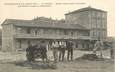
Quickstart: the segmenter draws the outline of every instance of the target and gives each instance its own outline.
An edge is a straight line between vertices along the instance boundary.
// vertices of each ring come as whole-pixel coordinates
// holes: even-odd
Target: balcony
[[[13,36],[15,37],[13,38],[20,39],[89,39],[87,40],[91,39],[90,36],[77,36],[63,35],[57,35],[51,34],[53,35],[49,34],[41,34],[37,35],[27,34],[17,34]]]

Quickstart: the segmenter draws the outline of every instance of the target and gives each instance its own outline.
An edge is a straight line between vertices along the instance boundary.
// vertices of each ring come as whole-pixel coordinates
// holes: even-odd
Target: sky
[[[64,14],[78,9],[90,6],[94,8],[100,9],[104,10],[108,12],[107,22],[107,26],[108,36],[115,36],[115,19],[114,21],[115,15],[115,0],[0,0],[0,24],[2,24],[2,22],[6,19],[21,19],[30,20],[37,17],[37,16],[40,17],[42,16],[55,19],[64,19]],[[38,7],[20,7],[24,5],[25,2],[26,6],[28,2],[28,6],[31,4],[36,3]],[[38,5],[42,3],[42,6],[38,6]],[[43,3],[48,3],[44,5],[43,4]],[[10,4],[13,3],[13,5]],[[2,28],[1,25],[0,28]]]

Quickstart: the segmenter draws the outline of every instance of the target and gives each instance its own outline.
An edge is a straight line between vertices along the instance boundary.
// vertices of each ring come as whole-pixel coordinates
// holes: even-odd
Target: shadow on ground
[[[96,61],[108,61],[113,62],[112,59],[105,58],[101,58],[99,57],[95,54],[84,54],[84,55],[75,59],[75,61],[83,60]]]
[[[17,66],[26,67],[30,69],[57,69],[57,67],[56,63],[50,62],[44,62],[38,61],[34,62],[22,61],[14,61],[16,62],[11,62],[9,63],[13,64]]]

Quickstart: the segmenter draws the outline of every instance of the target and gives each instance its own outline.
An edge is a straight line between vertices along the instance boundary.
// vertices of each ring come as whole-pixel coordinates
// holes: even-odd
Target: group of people
[[[67,50],[67,60],[73,60],[73,45],[72,41],[65,41],[67,42],[63,41],[61,41],[57,42],[59,41],[54,41],[52,44],[53,54],[55,63],[56,62],[59,60],[60,61],[64,61],[65,55],[65,50]],[[59,53],[58,54],[58,52],[59,52]]]
[[[67,60],[73,60],[73,45],[74,45],[72,41],[56,41],[56,40],[52,42],[50,47],[51,47],[53,54],[54,62],[63,61],[64,61],[65,56],[65,52],[67,49]],[[46,60],[47,61],[48,60],[47,55],[47,43],[46,45],[45,41],[41,41],[40,43],[33,46],[34,45],[29,44],[28,48],[26,50],[26,56],[28,61],[35,61],[35,59],[39,57],[40,58],[44,61]]]
[[[73,60],[73,53],[74,43],[71,41],[59,41],[53,40],[50,45],[51,46],[49,46],[51,50],[52,48],[52,53],[54,61],[54,62],[63,61],[64,61],[65,57],[65,52],[67,49],[67,58],[66,58],[69,62],[69,60]],[[48,46],[47,47],[48,44],[44,41],[39,41],[41,42],[35,45],[29,44],[28,48],[26,50],[26,54],[27,60],[31,62],[35,61],[36,58],[41,58],[43,62],[44,61],[47,61],[48,60],[47,55],[48,55],[47,52],[48,48],[47,50]],[[96,54],[98,53],[96,53],[99,49],[100,53],[100,57],[103,58],[102,49],[103,51],[103,42],[99,41],[97,41],[94,46],[93,53]],[[111,50],[111,55],[113,59],[113,47]]]

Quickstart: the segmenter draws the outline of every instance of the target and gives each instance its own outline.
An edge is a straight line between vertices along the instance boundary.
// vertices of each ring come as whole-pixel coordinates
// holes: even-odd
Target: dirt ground
[[[108,59],[109,60],[101,61],[95,61],[79,60],[69,61],[69,62],[65,60],[64,62],[59,62],[55,64],[57,68],[55,69],[43,69],[37,68],[37,65],[36,68],[32,68],[31,66],[23,66],[17,65],[13,62],[24,62],[26,60],[25,55],[25,53],[12,54],[8,53],[4,53],[0,52],[0,72],[114,72],[114,62]],[[90,53],[92,52],[85,51],[81,51],[77,50],[75,51],[74,52],[74,59],[83,55],[83,54]],[[110,54],[109,51],[104,51],[103,53],[104,57],[109,58],[110,55],[108,54]],[[52,53],[50,50],[48,53],[48,58],[51,59],[52,59]],[[39,65],[39,62],[38,63]]]

